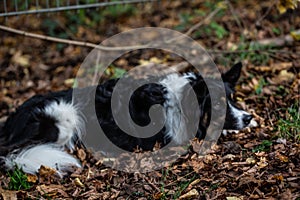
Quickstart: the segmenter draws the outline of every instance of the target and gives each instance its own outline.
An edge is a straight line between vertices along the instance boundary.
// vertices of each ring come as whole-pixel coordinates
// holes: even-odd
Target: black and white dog
[[[77,141],[81,141],[84,134],[89,134],[93,131],[92,128],[85,128],[87,124],[98,123],[106,135],[112,143],[125,150],[133,151],[137,146],[144,150],[153,150],[154,144],[159,143],[163,146],[167,144],[172,140],[179,144],[185,140],[185,133],[178,129],[177,122],[178,104],[173,103],[175,100],[183,101],[188,92],[187,86],[192,88],[197,97],[198,111],[192,110],[188,112],[200,114],[199,124],[194,124],[198,133],[192,133],[199,138],[204,138],[209,122],[211,106],[210,99],[210,95],[203,79],[200,75],[193,73],[186,73],[181,76],[177,74],[170,74],[160,78],[159,83],[154,83],[146,84],[138,88],[133,94],[130,100],[129,105],[130,116],[134,122],[140,126],[146,126],[151,120],[149,116],[149,110],[151,106],[158,104],[162,106],[165,110],[165,120],[162,122],[163,128],[154,135],[147,138],[139,138],[127,134],[119,128],[113,117],[111,100],[113,90],[119,79],[112,79],[96,87],[96,95],[91,95],[91,102],[94,98],[94,108],[96,112],[97,119],[91,118],[82,112],[82,108],[85,104],[75,104],[72,99],[73,89],[42,95],[35,96],[28,100],[15,111],[7,120],[0,133],[0,155],[6,169],[11,169],[16,165],[22,167],[23,171],[33,174],[37,172],[41,165],[49,166],[58,170],[58,173],[62,173],[71,166],[75,166],[80,167],[80,162],[65,150],[73,151]],[[240,75],[242,64],[238,63],[232,67],[229,71],[222,75],[226,92],[227,100],[227,112],[224,126],[224,130],[240,130],[251,124],[252,119],[252,115],[235,106],[232,97],[235,85]],[[99,145],[106,145],[100,141]],[[126,86],[123,90],[126,94]]]

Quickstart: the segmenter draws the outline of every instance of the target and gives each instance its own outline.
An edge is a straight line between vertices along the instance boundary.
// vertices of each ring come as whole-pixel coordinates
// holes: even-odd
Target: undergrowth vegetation
[[[285,109],[281,109],[280,112],[284,112],[285,113],[285,117],[281,118],[279,118],[276,125],[276,129],[278,132],[280,137],[285,138],[292,141],[296,141],[296,142],[300,143],[300,111],[299,102],[296,102],[295,104]]]
[[[8,172],[8,176],[10,177],[10,180],[8,184],[8,189],[13,190],[24,190],[29,189],[31,188],[31,184],[28,182],[26,173],[23,172],[22,169],[16,166],[15,167],[12,171]]]

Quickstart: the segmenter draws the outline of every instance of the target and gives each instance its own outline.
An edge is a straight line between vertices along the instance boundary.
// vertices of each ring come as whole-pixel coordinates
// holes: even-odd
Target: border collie
[[[190,111],[200,115],[199,124],[195,124],[197,132],[196,137],[201,139],[205,137],[206,132],[209,122],[211,106],[209,93],[203,78],[198,74],[192,72],[181,75],[175,74],[171,74],[161,77],[160,83],[152,83],[141,86],[134,92],[130,100],[129,108],[131,117],[134,122],[141,126],[146,126],[151,120],[149,116],[149,110],[151,106],[158,104],[162,106],[165,110],[165,121],[161,122],[164,127],[156,134],[147,138],[138,138],[127,134],[119,128],[114,119],[111,107],[112,92],[119,79],[112,79],[96,87],[96,96],[94,92],[95,101],[93,105],[96,111],[97,119],[93,119],[83,113],[82,108],[83,104],[75,104],[72,99],[73,89],[52,93],[45,95],[36,95],[28,100],[9,116],[0,133],[0,155],[6,169],[11,169],[16,165],[22,168],[25,172],[33,174],[38,172],[41,165],[48,166],[57,169],[58,173],[61,174],[66,171],[70,170],[70,166],[81,166],[80,162],[67,152],[75,150],[76,142],[81,141],[84,134],[90,134],[93,130],[84,127],[88,124],[98,123],[112,143],[125,150],[132,151],[137,147],[146,150],[153,150],[153,148],[158,142],[162,146],[166,145],[172,140],[179,144],[183,142],[185,133],[175,130],[179,119],[175,119],[179,104],[174,104],[174,98],[182,102],[188,91],[184,88],[188,85],[191,86],[197,98],[198,111]],[[227,102],[227,107],[224,130],[240,130],[250,125],[252,119],[252,115],[235,106],[232,97],[235,85],[239,78],[241,71],[242,64],[238,63],[232,67],[229,71],[222,75],[226,92]],[[99,140],[99,145],[104,145]],[[122,90],[126,93],[126,87]],[[87,88],[79,90],[89,90]]]

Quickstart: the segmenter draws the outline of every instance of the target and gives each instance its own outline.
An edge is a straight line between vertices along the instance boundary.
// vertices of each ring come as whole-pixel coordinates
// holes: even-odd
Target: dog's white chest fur
[[[166,130],[166,137],[170,137],[171,138],[178,144],[180,144],[188,140],[188,135],[184,133],[186,133],[186,125],[182,111],[181,103],[182,97],[183,92],[182,91],[185,85],[190,83],[188,81],[185,76],[180,76],[177,74],[171,74],[159,82],[166,87],[167,91],[166,100],[164,104],[164,106],[166,110],[166,124],[165,122]]]
[[[72,149],[73,148],[72,139],[71,141],[72,138],[75,134],[80,137],[81,135],[82,127],[84,123],[82,118],[80,117],[80,113],[72,103],[67,103],[64,101],[60,101],[59,103],[55,101],[45,107],[44,110],[45,114],[55,119],[57,128],[59,129],[59,133],[57,142],[56,143],[61,146],[67,145],[68,147]]]

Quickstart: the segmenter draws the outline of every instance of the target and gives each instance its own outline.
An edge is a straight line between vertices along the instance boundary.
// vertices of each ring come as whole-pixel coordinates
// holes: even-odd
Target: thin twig
[[[165,187],[168,187],[177,182],[186,177],[195,173],[197,172],[194,171],[192,171],[188,173],[181,177],[180,177],[173,181],[165,185]]]
[[[259,52],[263,52],[278,53],[282,53],[291,54],[294,52],[290,52],[285,50],[269,49],[261,49],[263,50],[256,49],[258,50],[253,49],[237,50],[218,50],[210,49],[206,51],[211,54],[235,54],[242,53]]]
[[[158,192],[162,191],[154,184],[145,176],[144,178],[148,183],[148,184],[154,188],[157,192]]]
[[[73,40],[64,39],[48,36],[22,31],[12,28],[1,25],[0,26],[0,30],[10,32],[28,37],[45,40],[55,42],[62,43],[70,45],[82,46],[84,47],[95,48],[100,50],[109,51],[114,51],[129,50],[146,48],[149,46],[147,45],[128,46],[124,47],[109,47],[92,43],[88,42],[77,41]]]
[[[214,16],[222,9],[221,5],[220,7],[218,7],[212,12],[203,20],[197,23],[187,30],[184,34],[186,35],[190,35],[196,30],[204,24],[209,23]]]
[[[241,22],[237,16],[237,14],[229,0],[226,0],[227,3],[231,13],[232,13],[233,16],[241,32],[242,32],[244,28],[243,27],[241,23]]]
[[[212,12],[204,19],[194,25],[186,31],[183,35],[173,38],[171,38],[171,39],[166,42],[169,43],[170,43],[177,40],[181,39],[182,37],[189,36],[195,31],[199,28],[204,24],[207,24],[222,8],[221,6],[219,7],[218,7]]]
[[[272,127],[274,126],[273,121],[272,123],[271,117],[269,111],[269,110],[270,109],[266,108],[268,119]]]
[[[278,0],[273,1],[273,4],[272,5],[268,7],[268,10],[255,22],[256,26],[258,24],[260,24],[260,23],[270,12],[275,5],[276,4],[278,3]]]

